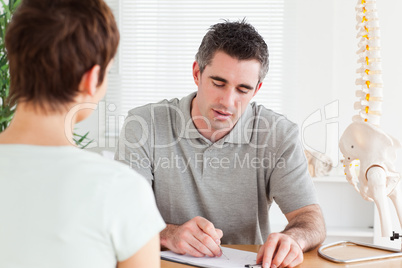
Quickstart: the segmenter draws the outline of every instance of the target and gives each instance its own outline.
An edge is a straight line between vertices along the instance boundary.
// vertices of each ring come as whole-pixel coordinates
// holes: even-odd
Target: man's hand
[[[285,229],[280,233],[273,233],[268,236],[267,240],[260,250],[257,256],[257,264],[262,262],[263,268],[290,267],[294,267],[303,262],[303,252],[310,250],[314,248],[324,241],[326,232],[324,219],[320,207],[317,205],[309,205],[291,212],[290,212],[285,215],[289,222]]]
[[[266,243],[260,248],[257,257],[257,263],[262,263],[264,268],[289,267],[294,267],[302,263],[303,259],[303,252],[301,248],[295,240],[288,235],[281,233],[273,233],[268,236]]]
[[[203,217],[196,217],[181,225],[176,225],[168,224],[166,228],[161,233],[161,245],[178,254],[188,254],[197,257],[201,257],[208,256],[213,257],[223,255],[219,246],[221,237],[223,236],[222,230],[216,229],[212,223]]]

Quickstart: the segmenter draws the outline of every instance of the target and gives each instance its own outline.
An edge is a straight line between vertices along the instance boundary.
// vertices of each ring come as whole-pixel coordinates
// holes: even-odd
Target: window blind
[[[283,53],[284,0],[254,0],[246,1],[234,0],[230,1],[214,0],[193,1],[167,0],[105,0],[112,9],[117,20],[121,35],[121,41],[114,65],[109,75],[108,90],[105,100],[106,120],[106,135],[114,136],[118,134],[129,109],[153,102],[157,102],[164,99],[181,98],[197,90],[192,77],[192,66],[197,51],[203,37],[211,25],[227,20],[236,21],[244,18],[255,27],[268,44],[270,59],[270,67],[261,89],[253,100],[281,114],[283,103],[282,91],[283,79],[282,57]]]

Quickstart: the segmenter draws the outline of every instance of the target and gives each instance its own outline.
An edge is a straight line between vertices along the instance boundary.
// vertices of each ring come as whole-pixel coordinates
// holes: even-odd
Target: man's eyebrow
[[[226,83],[227,83],[227,80],[218,76],[210,76],[208,77],[214,80],[220,81]]]
[[[210,76],[208,77],[214,80],[220,81],[226,83],[227,83],[227,80],[221,77],[217,76]],[[240,87],[245,88],[249,90],[253,90],[255,88],[251,86],[246,84],[241,84],[237,86]]]
[[[240,87],[245,88],[249,90],[253,90],[254,88],[252,86],[245,84],[241,84],[237,87]]]

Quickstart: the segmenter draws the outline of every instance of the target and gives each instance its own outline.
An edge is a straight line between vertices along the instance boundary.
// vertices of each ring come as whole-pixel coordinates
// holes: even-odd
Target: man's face
[[[246,109],[250,101],[260,88],[263,83],[258,83],[258,79],[260,68],[260,64],[256,59],[248,60],[239,60],[228,55],[221,51],[217,51],[212,59],[211,63],[206,67],[201,75],[197,61],[193,65],[193,74],[194,80],[198,87],[197,95],[193,101],[191,115],[196,127],[202,134],[208,138],[214,136],[218,139],[225,135],[232,129]]]

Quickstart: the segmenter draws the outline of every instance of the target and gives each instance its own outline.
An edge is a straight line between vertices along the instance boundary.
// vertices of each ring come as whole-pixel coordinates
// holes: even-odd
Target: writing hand
[[[164,246],[174,252],[180,254],[188,254],[197,257],[202,257],[206,256],[213,257],[223,255],[219,246],[221,237],[223,236],[222,230],[216,229],[212,223],[206,219],[198,216],[181,225],[173,225],[169,224],[161,233],[161,245]]]
[[[301,248],[297,242],[288,235],[283,233],[271,233],[268,237],[265,243],[260,249],[257,255],[257,263],[262,263],[263,268],[292,267],[295,267],[303,262],[303,252]]]

